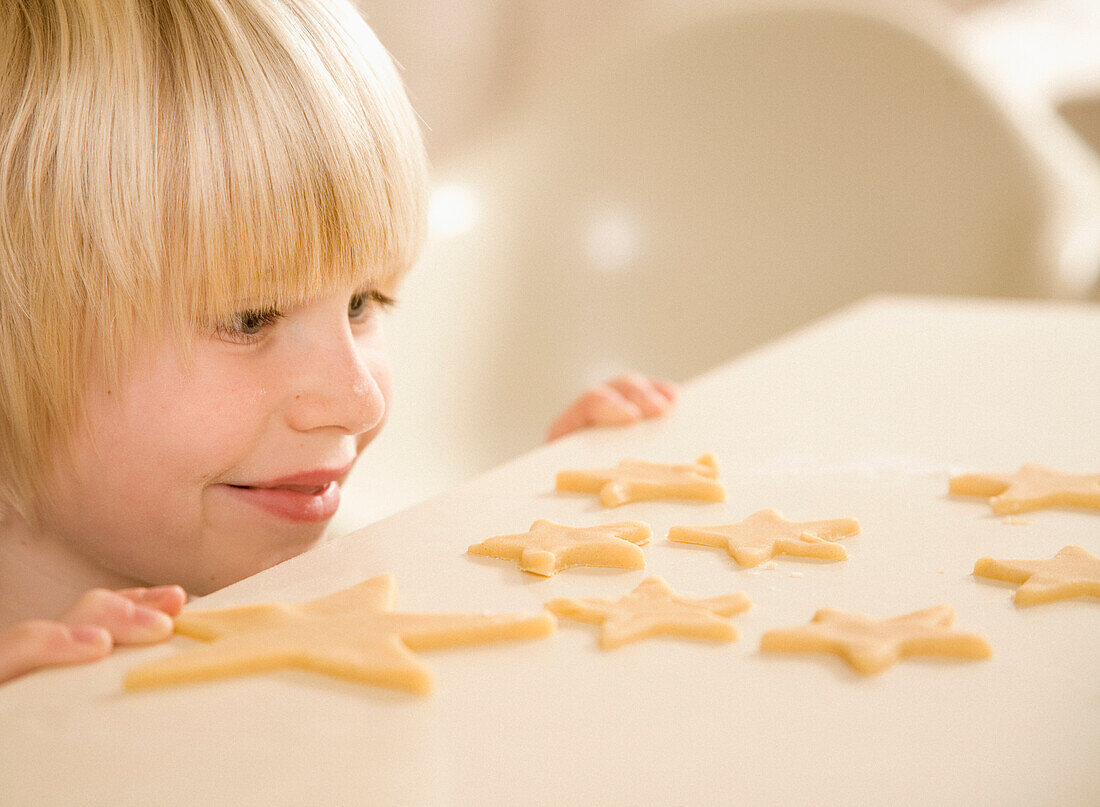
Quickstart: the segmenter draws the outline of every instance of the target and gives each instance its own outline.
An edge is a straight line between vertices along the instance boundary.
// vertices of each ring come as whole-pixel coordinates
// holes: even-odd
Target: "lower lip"
[[[228,485],[224,486],[232,495],[270,513],[286,520],[298,522],[316,522],[328,520],[336,513],[340,500],[340,487],[338,482],[334,481],[329,483],[317,493],[307,493],[278,488],[261,488],[239,487]]]

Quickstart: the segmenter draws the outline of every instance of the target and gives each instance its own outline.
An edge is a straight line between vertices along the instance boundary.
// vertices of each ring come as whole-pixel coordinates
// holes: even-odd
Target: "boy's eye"
[[[261,335],[264,330],[277,322],[284,315],[277,310],[272,308],[268,309],[247,310],[239,312],[233,315],[228,322],[219,329],[222,333],[230,338],[240,341],[249,341]]]
[[[394,306],[396,301],[390,297],[376,290],[371,290],[354,294],[349,301],[348,310],[348,318],[354,321],[362,319],[368,315],[373,307],[377,306],[384,309]]]
[[[354,320],[361,318],[369,310],[370,298],[368,293],[357,293],[351,297],[348,306],[348,318]]]

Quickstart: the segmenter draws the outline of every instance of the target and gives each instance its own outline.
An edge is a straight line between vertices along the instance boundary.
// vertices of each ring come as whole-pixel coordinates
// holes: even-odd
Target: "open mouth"
[[[313,486],[295,485],[283,485],[271,487],[267,487],[236,485],[227,485],[230,487],[245,490],[285,490],[308,495],[320,495],[329,485],[317,485]]]

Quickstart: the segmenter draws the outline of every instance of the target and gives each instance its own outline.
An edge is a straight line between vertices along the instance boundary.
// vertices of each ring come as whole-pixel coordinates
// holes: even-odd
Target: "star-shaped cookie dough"
[[[1071,545],[1062,548],[1053,558],[1032,560],[981,558],[975,563],[973,575],[1019,584],[1014,596],[1014,602],[1022,607],[1082,596],[1100,596],[1100,559],[1079,546]]]
[[[951,477],[948,490],[952,494],[988,497],[994,513],[1011,514],[1061,506],[1100,510],[1100,474],[1078,474],[1061,472],[1039,464],[1029,463],[1013,474],[970,474]]]
[[[957,632],[950,628],[956,614],[950,605],[939,605],[895,618],[880,620],[861,614],[849,613],[836,609],[820,609],[809,624],[793,628],[768,631],[762,637],[761,650],[767,652],[820,652],[840,655],[857,671],[864,674],[875,674],[891,666],[901,658],[917,655],[981,659],[988,658],[992,652],[989,643],[982,636]]]
[[[703,454],[694,464],[662,464],[630,459],[621,461],[614,469],[570,470],[559,472],[556,478],[556,490],[566,492],[598,493],[604,506],[609,508],[630,502],[655,499],[687,499],[711,501],[725,501],[725,488],[716,480],[719,470],[713,454]]]
[[[551,576],[561,570],[575,566],[589,566],[637,569],[645,568],[644,556],[639,546],[647,544],[652,534],[649,525],[635,521],[620,522],[593,527],[572,527],[541,519],[534,522],[527,533],[496,536],[469,547],[469,554],[517,561],[521,570],[545,576]]]
[[[261,604],[180,614],[175,621],[175,632],[211,642],[133,669],[125,676],[124,687],[133,690],[255,673],[280,668],[305,669],[359,682],[426,694],[432,690],[432,676],[411,651],[550,635],[555,630],[555,619],[545,612],[535,615],[418,614],[392,612],[396,586],[393,576],[386,574],[316,600],[297,604]]]
[[[731,641],[737,638],[736,629],[724,618],[749,610],[753,602],[742,592],[705,599],[693,599],[677,595],[662,578],[654,576],[646,579],[630,593],[618,600],[601,598],[585,599],[554,599],[545,606],[560,617],[603,625],[599,645],[605,649],[612,649],[628,643],[659,635],[683,636],[718,641]]]
[[[846,550],[834,541],[860,533],[860,524],[853,518],[812,521],[788,521],[772,508],[755,512],[744,520],[735,524],[711,526],[673,526],[668,535],[670,541],[725,548],[733,559],[742,567],[752,567],[779,554],[838,561],[848,558]]]

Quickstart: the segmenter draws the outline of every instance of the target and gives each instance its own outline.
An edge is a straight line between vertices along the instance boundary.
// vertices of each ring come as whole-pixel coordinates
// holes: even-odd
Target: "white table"
[[[399,611],[531,611],[559,596],[620,596],[652,573],[696,597],[746,590],[756,607],[733,620],[742,635],[733,645],[661,638],[601,652],[595,627],[563,621],[552,638],[422,653],[438,679],[435,693],[423,698],[291,671],[134,694],[122,692],[120,679],[130,666],[186,646],[191,640],[120,652],[102,663],[35,674],[0,688],[0,802],[6,804],[408,804],[425,805],[602,804],[971,804],[1096,805],[1100,799],[1100,603],[1090,599],[1019,609],[1011,603],[1013,587],[970,575],[977,557],[1047,557],[1071,542],[1100,554],[1100,515],[1074,510],[1039,511],[1017,525],[993,515],[984,501],[947,496],[947,476],[961,470],[1013,470],[1027,460],[1075,471],[1100,471],[1100,309],[1076,305],[877,298],[724,365],[689,384],[674,416],[632,428],[585,433],[547,446],[446,494],[196,602],[199,607],[317,597],[385,571],[397,574]],[[834,656],[760,654],[760,635],[769,628],[802,624],[826,605],[888,617],[943,602],[955,606],[958,628],[986,635],[995,650],[989,661],[906,660],[876,677],[860,677]],[[521,531],[541,517],[576,525],[640,518],[654,526],[645,571],[573,569],[546,580],[520,572],[514,564],[466,556],[465,547],[490,535]],[[665,541],[670,525],[734,522],[765,506],[797,519],[857,517],[863,534],[845,541],[850,560],[835,564],[779,559],[775,570],[740,570],[724,552]],[[557,469],[612,465],[624,456],[687,462],[708,449],[718,455],[729,498],[724,504],[651,502],[604,511],[592,497],[552,493]]]

